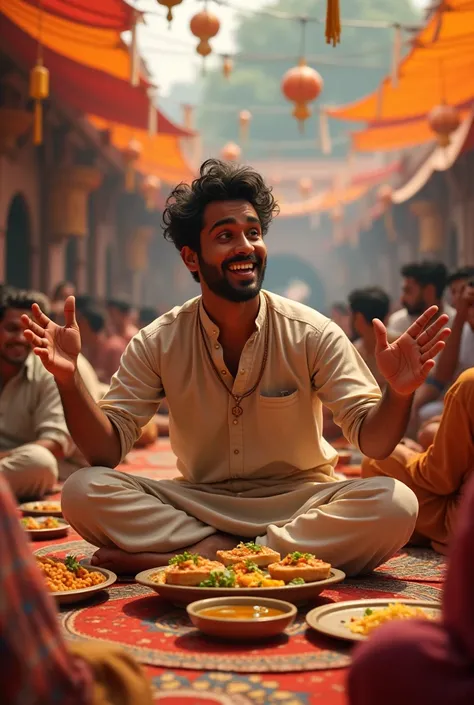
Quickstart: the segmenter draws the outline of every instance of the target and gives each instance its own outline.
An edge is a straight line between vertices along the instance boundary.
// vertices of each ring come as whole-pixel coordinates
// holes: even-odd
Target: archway
[[[277,294],[294,298],[311,307],[320,311],[325,309],[325,293],[323,284],[316,270],[309,264],[298,257],[287,254],[268,256],[268,264],[264,284],[264,288]]]
[[[5,276],[7,284],[18,288],[27,289],[31,287],[31,223],[29,211],[25,198],[19,193],[13,197],[8,213],[5,246]]]

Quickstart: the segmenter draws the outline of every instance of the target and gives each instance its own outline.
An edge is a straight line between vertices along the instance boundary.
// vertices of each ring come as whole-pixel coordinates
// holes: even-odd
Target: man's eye
[[[228,239],[231,237],[231,233],[227,231],[220,233],[218,236],[219,239]]]
[[[260,237],[260,231],[257,229],[252,229],[249,233],[250,236],[255,237]]]

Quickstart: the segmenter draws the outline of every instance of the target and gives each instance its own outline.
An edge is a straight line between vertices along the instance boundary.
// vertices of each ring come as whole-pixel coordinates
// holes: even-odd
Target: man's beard
[[[411,305],[404,305],[407,311],[410,316],[419,316],[423,314],[427,308],[425,303],[423,299],[421,299]]]
[[[229,301],[237,303],[248,301],[259,295],[263,282],[267,263],[258,256],[254,254],[247,257],[240,256],[229,259],[223,262],[221,267],[208,264],[199,254],[198,257],[200,268],[200,277],[211,291],[218,296]],[[254,264],[254,276],[252,280],[236,282],[231,281],[232,274],[230,273],[229,266],[236,263],[250,263]]]

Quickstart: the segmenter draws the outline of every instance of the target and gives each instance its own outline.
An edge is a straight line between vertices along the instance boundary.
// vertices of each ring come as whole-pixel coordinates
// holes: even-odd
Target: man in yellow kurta
[[[415,494],[400,482],[389,478],[339,482],[333,474],[338,455],[322,437],[322,404],[328,405],[347,438],[365,454],[380,459],[390,454],[404,433],[413,394],[434,364],[432,359],[444,346],[446,316],[425,328],[438,309],[432,307],[393,344],[388,345],[385,326],[376,320],[378,367],[388,385],[383,395],[362,359],[339,327],[315,310],[261,290],[268,255],[264,238],[277,208],[270,189],[253,169],[212,160],[202,165],[200,177],[190,186],[180,184],[170,196],[164,216],[165,236],[175,244],[188,270],[200,284],[202,295],[163,315],[132,338],[106,396],[97,405],[85,391],[75,363],[81,346],[72,297],[65,304],[66,326],[58,327],[34,305],[32,321],[24,316],[25,332],[45,366],[56,378],[70,432],[91,466],[75,473],[64,485],[62,504],[65,517],[83,537],[100,548],[93,561],[125,573],[165,564],[174,553],[187,549],[214,558],[216,549],[231,547],[242,537],[252,538],[284,554],[297,549],[310,552],[351,574],[372,570],[407,542],[414,528],[418,508]],[[176,480],[151,481],[112,470],[128,452],[165,395],[169,406],[171,441],[182,477]]]

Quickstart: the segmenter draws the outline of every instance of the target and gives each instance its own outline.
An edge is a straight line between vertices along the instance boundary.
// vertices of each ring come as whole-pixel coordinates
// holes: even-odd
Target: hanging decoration
[[[190,23],[190,29],[193,35],[200,40],[196,49],[197,53],[205,59],[208,55],[212,53],[212,49],[210,45],[209,40],[216,36],[220,28],[220,23],[218,18],[213,14],[208,11],[206,7],[204,9],[192,17]]]
[[[300,193],[303,198],[308,198],[311,193],[313,188],[313,184],[312,180],[308,177],[302,177],[299,181],[299,185],[298,183]]]
[[[167,8],[168,8],[167,19],[167,20],[169,24],[169,28],[171,28],[171,23],[173,19],[173,15],[172,8],[180,4],[181,4],[182,0],[157,0],[159,5],[161,5]]]
[[[223,74],[226,79],[229,79],[233,71],[234,66],[233,64],[233,60],[227,55],[223,57],[222,69],[223,73]]]
[[[446,148],[450,143],[452,134],[457,130],[461,123],[461,119],[458,110],[454,107],[444,104],[442,104],[432,109],[428,115],[428,121],[431,129],[436,135],[439,145]]]
[[[282,91],[286,98],[295,104],[293,115],[299,122],[301,131],[304,131],[304,122],[311,116],[312,112],[308,104],[318,98],[323,88],[324,83],[320,74],[315,70],[307,65],[305,60],[301,59],[298,66],[287,71],[282,80]]]
[[[307,20],[303,18],[301,21],[301,47],[300,58],[298,66],[287,71],[282,78],[281,89],[284,95],[287,99],[295,104],[293,115],[299,122],[301,132],[304,132],[304,122],[311,116],[312,112],[308,104],[318,98],[323,88],[324,83],[322,78],[316,70],[308,66],[305,59],[305,48],[306,28]]]
[[[340,4],[339,0],[327,0],[326,27],[325,36],[326,34],[326,42],[334,47],[340,42],[341,31],[340,12]]]
[[[161,188],[161,182],[159,178],[153,175],[148,175],[143,178],[141,186],[141,192],[144,198],[147,211],[153,211],[157,209],[157,198]]]
[[[239,114],[239,121],[240,139],[243,144],[246,144],[248,141],[250,125],[252,119],[252,115],[250,111],[246,110],[242,110]]]
[[[43,10],[42,3],[40,3],[38,40],[36,65],[31,69],[29,92],[30,98],[34,100],[33,144],[37,146],[42,144],[43,138],[43,101],[49,97],[49,71],[43,64],[42,25],[43,27]]]
[[[377,194],[377,198],[383,210],[384,222],[388,240],[390,242],[396,242],[397,236],[393,214],[393,202],[392,198],[393,194],[393,188],[388,184],[384,184],[379,187]]]
[[[129,194],[135,190],[135,165],[142,153],[142,145],[138,140],[132,139],[123,151],[123,155],[126,166],[125,181],[125,189]]]
[[[400,25],[396,24],[394,27],[393,50],[392,55],[392,66],[391,75],[392,85],[396,88],[398,84],[399,72],[399,66],[401,58],[402,44],[402,30]]]
[[[332,144],[330,132],[329,127],[328,115],[324,108],[321,108],[319,112],[319,145],[321,150],[324,155],[330,155],[332,151]]]
[[[236,144],[232,142],[228,142],[222,149],[220,154],[222,159],[225,161],[235,162],[239,160],[241,156],[241,148]]]

